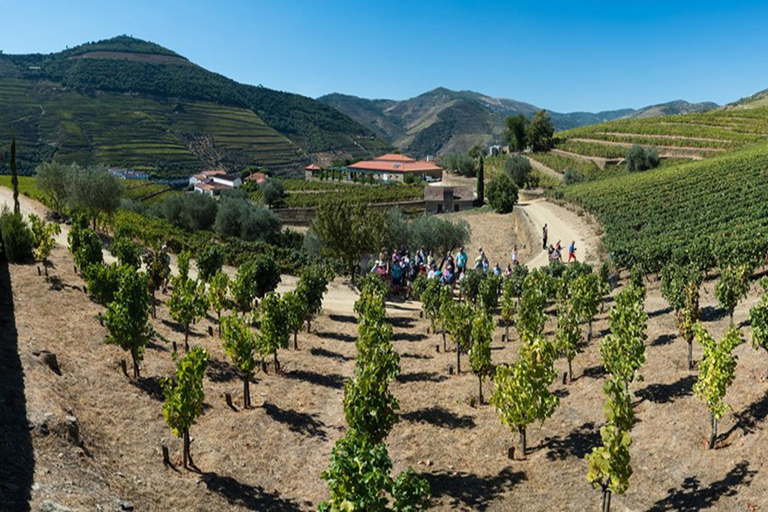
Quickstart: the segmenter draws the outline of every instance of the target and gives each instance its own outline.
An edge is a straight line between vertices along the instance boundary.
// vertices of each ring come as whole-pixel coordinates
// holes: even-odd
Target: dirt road
[[[595,264],[598,260],[597,246],[599,238],[594,227],[587,224],[582,217],[558,205],[540,199],[530,202],[522,203],[516,207],[522,210],[530,222],[531,229],[538,235],[540,241],[543,225],[548,224],[548,244],[555,245],[559,239],[563,248],[562,259],[567,260],[567,249],[572,241],[576,241],[576,257],[580,260]],[[532,268],[548,265],[548,253],[539,245],[539,250],[525,264]]]

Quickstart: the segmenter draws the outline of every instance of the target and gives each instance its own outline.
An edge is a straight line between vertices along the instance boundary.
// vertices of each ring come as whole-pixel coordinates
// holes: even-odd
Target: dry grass
[[[106,333],[94,317],[103,309],[72,286],[83,286],[63,248],[56,248],[53,258],[63,289],[53,291],[32,266],[10,266],[28,419],[36,425],[50,412],[55,419],[71,413],[78,418],[84,448],[71,445],[60,436],[33,431],[34,479],[31,507],[36,511],[47,498],[78,510],[113,510],[117,498],[133,501],[138,510],[309,510],[328,495],[320,474],[326,467],[333,444],[344,432],[342,401],[343,380],[353,373],[355,324],[348,314],[326,311],[313,325],[313,333],[300,333],[300,351],[281,351],[284,375],[258,373],[252,386],[254,409],[236,412],[227,408],[221,393],[231,391],[239,402],[243,385],[226,360],[218,339],[207,335],[208,319],[197,324],[191,342],[208,348],[212,359],[206,382],[206,413],[192,429],[192,454],[201,473],[171,470],[162,465],[160,446],[167,445],[177,463],[181,444],[164,425],[156,381],[173,369],[170,350],[162,345],[149,348],[142,369],[143,380],[138,384],[123,376],[117,368],[125,353],[100,343]],[[587,485],[585,456],[598,441],[602,415],[602,377],[596,338],[573,366],[578,378],[569,385],[555,384],[562,403],[551,420],[530,429],[529,443],[533,450],[525,461],[506,459],[506,450],[517,441],[489,405],[470,407],[470,398],[478,392],[474,375],[449,376],[446,367],[455,362],[455,353],[436,353],[439,336],[425,334],[426,323],[406,304],[394,304],[389,313],[395,325],[395,347],[401,355],[402,375],[392,388],[400,401],[402,419],[386,441],[397,472],[411,465],[431,481],[436,510],[596,510],[600,494]],[[695,375],[685,370],[686,344],[677,338],[674,320],[654,283],[650,284],[646,310],[650,313],[648,358],[643,381],[631,384],[637,398],[637,423],[633,430],[633,474],[628,494],[613,498],[614,510],[767,510],[768,483],[764,477],[768,385],[762,378],[766,370],[765,356],[744,345],[737,348],[740,368],[727,398],[734,410],[722,420],[719,450],[705,449],[709,418],[704,405],[691,394]],[[701,296],[708,327],[719,337],[727,327],[727,321],[715,306],[711,281]],[[520,342],[500,343],[500,328],[492,349],[495,363],[514,359]],[[55,376],[31,353],[44,348],[57,353],[63,374]],[[183,342],[163,306],[155,326],[169,339]],[[737,309],[736,321],[743,321],[756,298],[754,294]],[[594,327],[599,336],[607,332],[606,314],[600,314]],[[566,364],[558,362],[561,375]]]

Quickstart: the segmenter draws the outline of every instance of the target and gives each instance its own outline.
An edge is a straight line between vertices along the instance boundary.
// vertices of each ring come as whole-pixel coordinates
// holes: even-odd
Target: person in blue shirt
[[[463,247],[461,247],[459,251],[456,255],[456,261],[458,269],[458,274],[465,272],[468,259],[468,256]]]
[[[575,245],[575,241],[572,241],[569,247],[569,249],[568,262],[575,261],[577,261],[575,254],[576,249]]]

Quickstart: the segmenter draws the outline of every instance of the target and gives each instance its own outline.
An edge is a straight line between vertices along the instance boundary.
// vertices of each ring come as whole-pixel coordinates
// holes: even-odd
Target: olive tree
[[[70,207],[74,210],[85,212],[91,221],[93,230],[97,229],[99,217],[105,214],[112,214],[119,208],[121,198],[123,194],[123,187],[119,178],[111,174],[105,166],[91,166],[73,169],[69,183],[68,198]]]
[[[205,396],[203,385],[203,379],[209,360],[209,356],[206,350],[200,347],[195,347],[177,362],[175,377],[163,380],[162,384],[165,397],[163,408],[163,414],[167,424],[175,435],[182,438],[182,463],[185,470],[190,464],[194,465],[190,453],[190,442],[189,431],[203,411],[203,403]]]
[[[74,173],[78,171],[77,164],[72,164],[68,165],[55,162],[45,162],[36,167],[36,185],[48,198],[53,209],[56,213],[61,213],[69,198],[70,181]]]

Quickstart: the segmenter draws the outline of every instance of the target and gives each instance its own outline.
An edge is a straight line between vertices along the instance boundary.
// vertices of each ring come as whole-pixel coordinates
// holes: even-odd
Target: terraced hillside
[[[185,176],[204,167],[221,166],[234,171],[249,166],[261,166],[279,174],[297,174],[308,161],[342,157],[365,157],[385,151],[389,147],[370,130],[335,110],[312,99],[259,87],[246,86],[205,70],[171,51],[154,44],[127,37],[119,37],[49,55],[0,55],[0,140],[5,144],[12,130],[17,133],[20,169],[29,173],[37,163],[52,158],[66,162],[97,163],[148,170],[158,177]]]
[[[605,165],[604,159],[619,159],[623,157],[627,149],[635,144],[657,148],[662,157],[700,159],[716,156],[741,147],[759,142],[768,138],[768,108],[761,107],[752,109],[730,108],[689,115],[620,120],[567,130],[557,134],[556,150],[589,158],[599,165]],[[572,155],[560,153],[564,157],[577,158]]]

